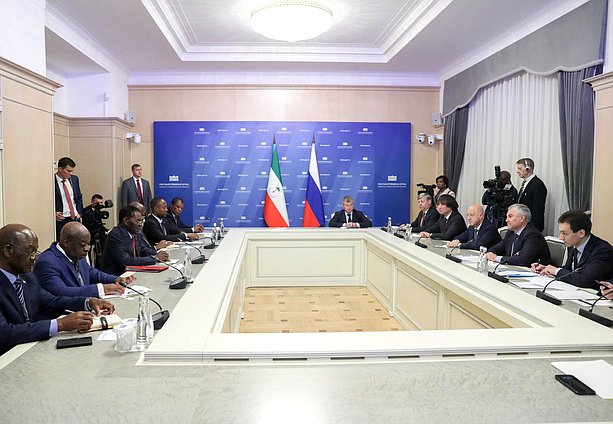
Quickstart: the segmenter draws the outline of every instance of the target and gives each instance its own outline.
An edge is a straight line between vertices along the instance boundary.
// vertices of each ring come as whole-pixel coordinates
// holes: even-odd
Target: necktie
[[[571,269],[574,270],[577,268],[578,264],[578,259],[579,253],[577,248],[573,248],[572,257]]]
[[[138,179],[136,180],[138,193],[139,199],[141,204],[143,204],[143,200],[142,189],[140,179]]]
[[[79,286],[84,286],[84,281],[81,273],[79,268],[78,261],[74,261],[73,264],[75,268],[76,273]]]
[[[423,229],[424,225],[426,216],[426,213],[422,212],[421,222],[420,223],[420,227],[422,227]]]
[[[516,235],[515,233],[514,238],[512,245],[511,252],[511,257],[515,252],[515,245],[517,241],[520,236],[517,233]]]
[[[520,190],[518,194],[518,199],[521,198],[522,195],[526,184],[526,180],[524,179],[521,185]]]
[[[347,219],[347,223],[353,222],[352,221],[352,215],[353,214],[350,213],[346,214]]]
[[[69,207],[70,213],[71,218],[73,219],[77,216],[76,215],[73,203],[68,188],[66,184],[67,180],[63,179],[62,182],[63,190]]]
[[[162,230],[165,236],[166,234],[167,236],[167,231],[165,227],[164,221],[162,221],[164,220],[160,221],[160,225]]]
[[[23,284],[24,282],[19,277],[15,282],[14,286],[18,297],[22,306],[26,322],[29,322],[29,315],[26,307],[24,295],[23,290]]]
[[[475,228],[474,231],[474,240],[477,241],[478,237],[479,230]]]
[[[131,243],[132,241],[133,254],[135,258],[139,256],[137,254],[136,247],[135,238],[133,237],[132,236]]]

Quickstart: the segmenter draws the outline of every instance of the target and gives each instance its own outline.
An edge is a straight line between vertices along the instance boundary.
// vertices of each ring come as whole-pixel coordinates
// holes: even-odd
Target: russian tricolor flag
[[[315,139],[313,135],[308,177],[306,197],[302,225],[304,227],[319,227],[324,226],[325,222],[322,195],[315,146]]]

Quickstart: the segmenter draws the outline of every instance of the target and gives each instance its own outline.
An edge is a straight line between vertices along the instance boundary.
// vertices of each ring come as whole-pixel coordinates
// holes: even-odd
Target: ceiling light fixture
[[[252,29],[258,33],[270,39],[289,42],[293,42],[312,39],[324,33],[330,29],[333,23],[333,15],[332,10],[317,2],[293,0],[283,0],[266,4],[253,10],[250,21]]]

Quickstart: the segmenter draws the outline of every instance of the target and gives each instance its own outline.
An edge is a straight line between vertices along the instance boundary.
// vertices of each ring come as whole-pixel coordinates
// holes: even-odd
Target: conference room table
[[[98,333],[93,333],[93,346],[59,350],[55,347],[57,339],[76,336],[63,334],[51,340],[20,346],[0,357],[0,423],[54,422],[69,423],[99,421],[129,423],[219,423],[325,423],[490,422],[509,423],[532,422],[603,422],[613,420],[613,401],[604,400],[597,396],[577,396],[556,381],[553,376],[561,373],[551,365],[553,358],[522,358],[486,360],[405,361],[362,363],[343,362],[315,365],[276,364],[272,365],[142,365],[140,353],[120,353],[114,350],[114,341],[96,341]],[[168,270],[158,274],[138,273],[136,284],[151,288],[151,296],[170,312],[183,296],[190,296],[190,287],[184,290],[169,290],[169,278],[177,272]],[[138,309],[137,300],[113,299],[117,314],[124,318],[135,317]],[[602,359],[613,364],[611,356],[569,359],[562,356],[554,360]],[[215,261],[215,251],[206,250],[206,256]],[[446,248],[428,247],[444,255]],[[564,302],[563,307],[574,308],[572,302]],[[194,266],[194,273],[198,271],[207,264]],[[172,256],[178,258],[182,251],[173,251]],[[425,239],[425,244],[438,244]]]

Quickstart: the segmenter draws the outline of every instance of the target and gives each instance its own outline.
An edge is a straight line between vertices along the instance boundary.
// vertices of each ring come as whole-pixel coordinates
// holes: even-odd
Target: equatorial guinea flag
[[[280,170],[277,150],[275,137],[273,135],[273,151],[271,165],[268,182],[264,207],[264,219],[268,227],[289,227],[289,222],[284,193]]]
[[[325,223],[322,194],[317,161],[315,145],[315,139],[313,135],[308,177],[306,196],[303,218],[303,227],[322,227]]]

